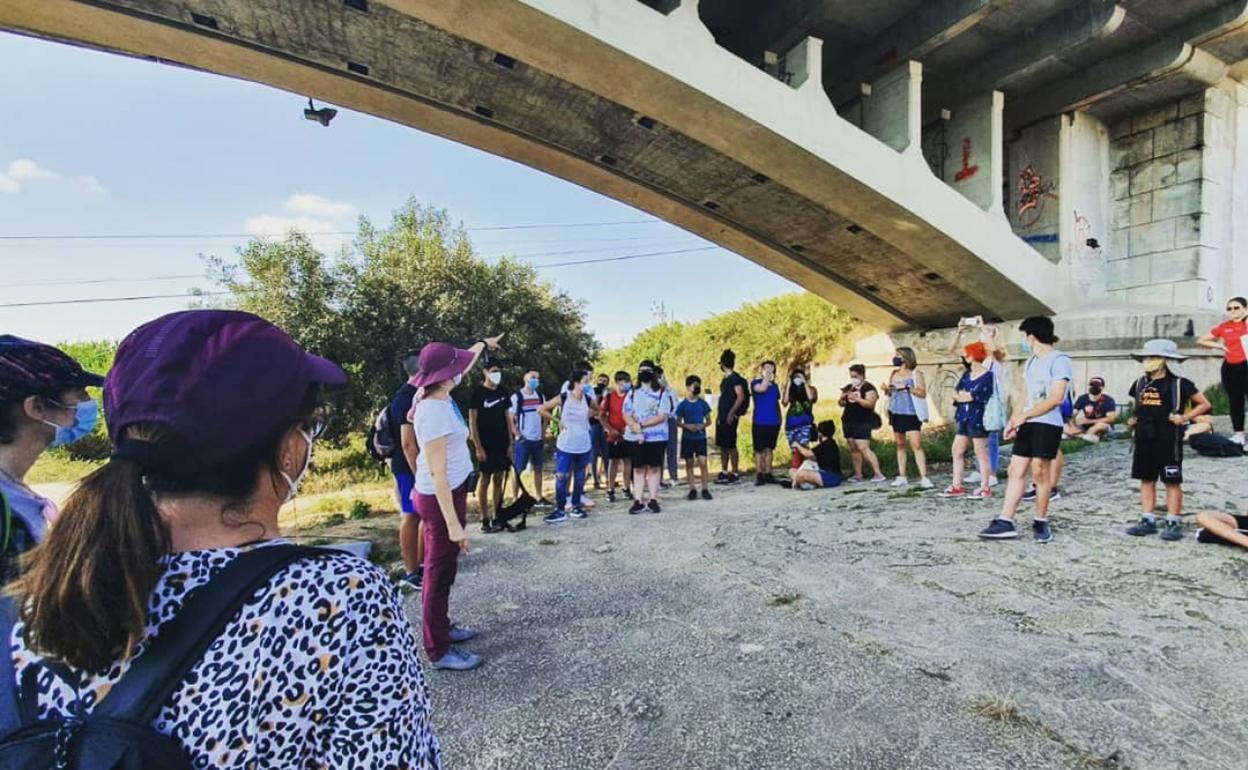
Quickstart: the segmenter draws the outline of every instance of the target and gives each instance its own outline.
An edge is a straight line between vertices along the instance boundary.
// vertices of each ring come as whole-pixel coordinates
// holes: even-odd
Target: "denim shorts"
[[[957,422],[956,427],[955,435],[967,436],[973,439],[980,438],[988,438],[988,432],[984,429],[982,421],[963,420]]]
[[[518,473],[523,472],[529,464],[537,473],[542,470],[544,463],[544,443],[540,440],[531,440],[520,439],[515,442],[514,451],[514,467]]]

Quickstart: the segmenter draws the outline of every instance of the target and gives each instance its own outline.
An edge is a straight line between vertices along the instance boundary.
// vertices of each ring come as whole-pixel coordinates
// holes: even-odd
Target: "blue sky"
[[[0,87],[6,119],[0,135],[0,236],[135,234],[226,234],[232,237],[158,239],[0,240],[0,305],[25,302],[184,293],[194,287],[214,289],[204,277],[200,253],[231,259],[248,234],[281,233],[293,225],[316,231],[353,230],[360,214],[382,224],[408,196],[444,208],[470,228],[479,252],[488,257],[514,253],[537,265],[648,252],[703,248],[712,244],[645,213],[543,173],[413,129],[344,110],[328,129],[302,119],[304,96],[199,72],[0,33]],[[661,302],[676,319],[688,321],[798,287],[728,251],[718,248],[689,254],[541,270],[541,275],[585,303],[590,328],[608,345],[620,344],[655,320],[651,307]],[[117,338],[141,322],[187,305],[181,299],[28,307],[0,307],[0,331],[50,341]],[[636,224],[504,231],[479,228],[548,223],[640,222]],[[620,292],[620,282],[655,277],[637,292]],[[339,238],[325,235],[318,243],[334,249]]]

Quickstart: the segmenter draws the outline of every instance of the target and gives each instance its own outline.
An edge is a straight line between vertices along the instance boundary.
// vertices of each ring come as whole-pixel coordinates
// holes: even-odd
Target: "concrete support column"
[[[1059,203],[1061,117],[1054,117],[1033,124],[1021,130],[1008,147],[1009,179],[1009,197],[1007,213],[1013,232],[1048,260],[1057,264],[1061,258],[1061,240],[1060,235],[1061,209]]]
[[[1057,197],[1061,251],[1062,296],[1068,304],[1063,309],[1074,308],[1087,301],[1105,298],[1107,293],[1107,264],[1108,237],[1111,230],[1109,212],[1109,135],[1107,127],[1097,119],[1085,113],[1075,112],[1059,117],[1059,187]]]
[[[773,67],[769,67],[773,75],[792,87],[799,90],[808,89],[822,91],[822,40],[808,36],[787,52],[776,58]]]
[[[921,101],[922,67],[918,61],[908,61],[869,84],[869,92],[861,96],[861,128],[893,149],[918,155],[921,150]]]
[[[986,211],[1004,216],[1003,195],[1003,123],[1004,95],[998,91],[991,91],[968,101],[953,111],[945,128],[949,157],[943,165],[943,180],[965,197]]]

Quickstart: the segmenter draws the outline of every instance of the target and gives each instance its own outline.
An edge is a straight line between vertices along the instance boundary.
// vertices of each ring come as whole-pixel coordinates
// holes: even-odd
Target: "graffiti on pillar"
[[[1057,199],[1053,191],[1056,185],[1051,181],[1046,183],[1038,172],[1029,164],[1018,173],[1018,190],[1017,213],[1020,227],[1027,228],[1035,224],[1043,214],[1046,199]]]
[[[1104,297],[1106,293],[1106,274],[1105,257],[1099,241],[1093,234],[1093,229],[1088,217],[1074,209],[1073,236],[1063,250],[1066,259],[1071,288],[1075,296],[1081,299],[1092,299]]]
[[[954,178],[956,182],[961,182],[971,178],[978,172],[978,165],[971,165],[970,162],[972,151],[972,146],[971,139],[968,137],[963,139],[962,148],[962,164],[960,169],[955,174]]]

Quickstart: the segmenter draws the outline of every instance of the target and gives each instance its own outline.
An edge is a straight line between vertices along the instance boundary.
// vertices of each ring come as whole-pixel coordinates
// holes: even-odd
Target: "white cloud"
[[[340,201],[335,201],[315,194],[303,193],[294,193],[284,202],[283,206],[286,210],[299,215],[332,219],[340,219],[352,216],[356,210],[352,204]]]
[[[96,177],[88,175],[70,177],[69,181],[76,187],[85,192],[93,194],[103,194],[107,193],[107,189]]]
[[[0,172],[0,193],[17,193],[29,182],[55,182],[64,180],[80,191],[96,194],[106,193],[107,189],[95,177],[86,175],[72,176],[65,179],[60,173],[41,166],[35,161],[28,159],[18,159],[10,162],[4,171]]]
[[[324,220],[306,216],[294,217],[288,217],[272,215],[261,215],[246,219],[246,229],[249,234],[259,237],[268,236],[276,238],[282,238],[293,229],[306,234],[335,232],[338,228],[334,223]]]

